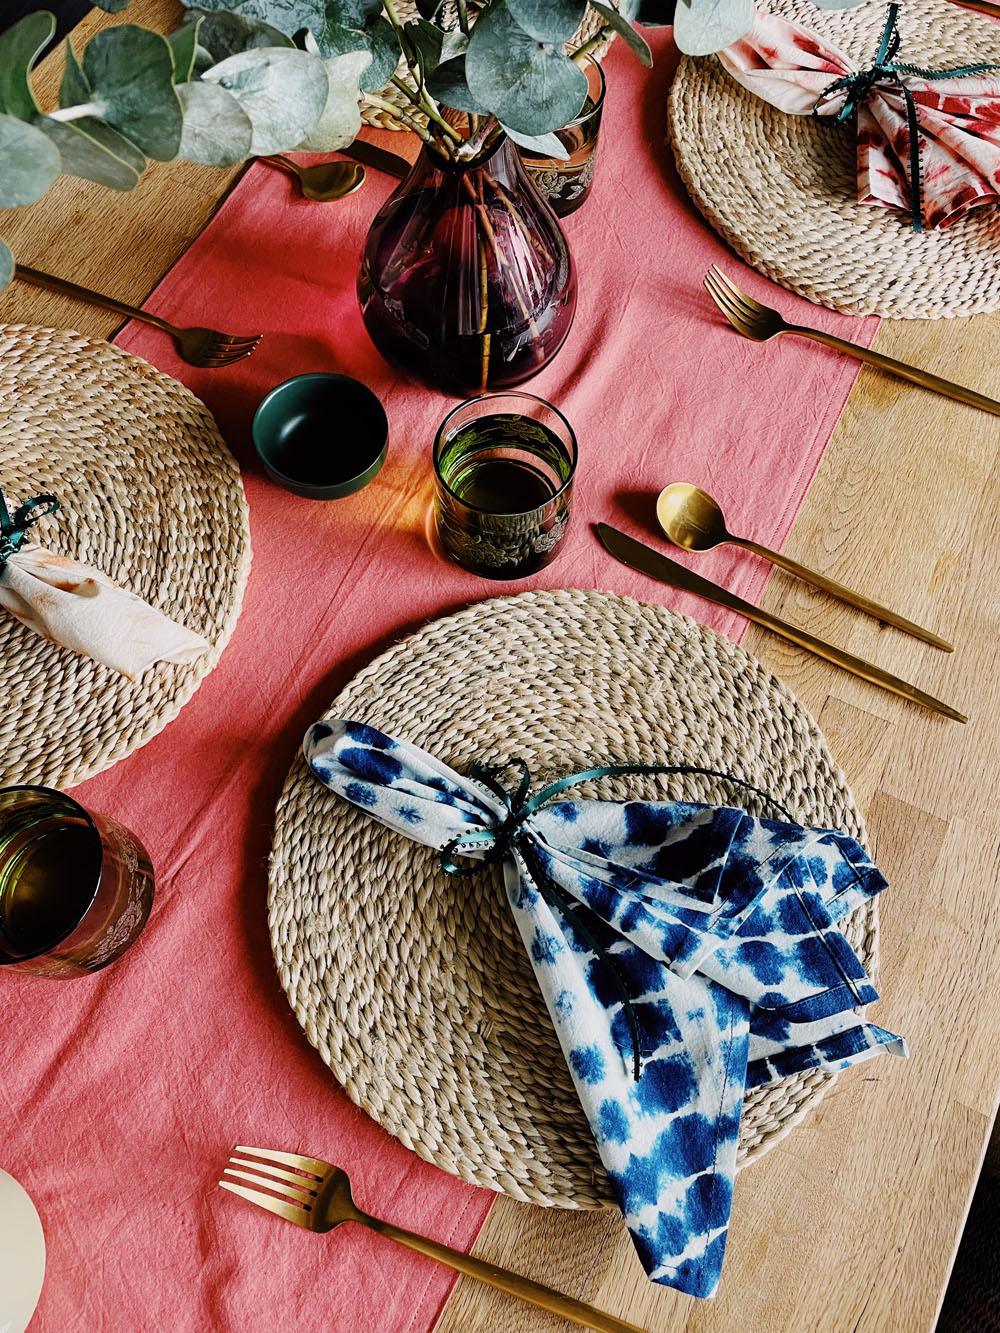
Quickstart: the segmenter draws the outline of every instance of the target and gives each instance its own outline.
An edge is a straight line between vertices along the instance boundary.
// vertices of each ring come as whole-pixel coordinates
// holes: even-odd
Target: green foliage
[[[0,112],[27,121],[32,120],[39,110],[30,86],[29,75],[39,55],[51,39],[55,30],[55,17],[46,10],[27,15],[11,28],[0,35]]]
[[[298,145],[320,119],[329,98],[328,77],[321,58],[295,48],[262,48],[231,56],[205,73],[204,80],[218,84],[236,99],[252,123],[251,153],[257,157],[283,151]]]
[[[170,46],[162,36],[134,25],[124,25],[98,32],[85,49],[82,69],[90,88],[91,102],[97,115],[132,141],[148,157],[166,161],[176,156],[180,146],[183,119],[180,103],[174,88],[174,66]]]
[[[587,9],[587,0],[507,0],[507,9],[512,20],[524,33],[540,42],[549,43],[566,43],[580,26]]]
[[[482,14],[473,29],[466,58],[466,76],[471,95],[501,121],[521,133],[529,135],[544,134],[565,124],[579,113],[586,98],[588,86],[586,76],[579,65],[566,56],[561,45],[539,41],[520,28],[506,7],[495,4]]]
[[[29,14],[0,35],[0,207],[20,206],[40,198],[61,170],[121,191],[135,186],[148,157],[167,161],[176,156],[225,168],[252,156],[288,150],[331,151],[348,144],[360,127],[359,101],[364,94],[376,96],[401,72],[412,88],[414,110],[424,112],[438,151],[461,158],[492,142],[502,130],[535,154],[563,155],[554,131],[578,114],[588,91],[584,74],[564,49],[586,16],[595,14],[647,65],[652,59],[639,28],[674,24],[677,44],[692,55],[715,51],[745,33],[754,21],[753,0],[466,0],[471,33],[445,23],[455,8],[437,0],[417,0],[418,21],[401,24],[393,4],[377,0],[186,0],[183,23],[167,37],[127,23],[95,33],[78,59],[68,41],[58,108],[42,113],[31,87],[32,69],[53,35],[56,20],[46,11]],[[440,116],[447,106],[478,118],[470,145],[457,144]],[[10,276],[10,253],[0,241],[0,289]],[[125,10],[129,0],[93,0],[109,14]],[[848,7],[864,0],[814,0],[824,8]]]
[[[14,274],[14,258],[10,250],[4,242],[0,239],[0,290],[10,282]]]
[[[675,39],[682,50],[693,55],[707,54],[720,50],[746,33],[753,24],[756,10],[755,0],[677,0],[674,22]]]
[[[40,129],[33,125],[9,115],[0,114],[0,207],[17,207],[35,202],[47,191],[60,172],[60,156],[57,149]]]

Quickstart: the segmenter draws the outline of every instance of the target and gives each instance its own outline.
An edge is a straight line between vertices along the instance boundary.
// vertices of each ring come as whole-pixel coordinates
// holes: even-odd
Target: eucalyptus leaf
[[[197,81],[178,84],[177,91],[184,114],[184,123],[179,156],[186,160],[218,167],[234,166],[250,156],[253,136],[253,127],[249,117],[235,97],[220,86],[211,82]]]
[[[130,161],[112,152],[88,130],[102,123],[88,119],[71,122],[60,122],[47,117],[40,117],[37,122],[38,127],[58,149],[62,172],[122,191],[132,190],[138,183],[145,159],[138,155],[141,166],[137,169],[134,163],[136,152],[133,145],[127,145]],[[107,126],[102,127],[124,144],[128,143]]]
[[[465,62],[468,85],[473,97],[484,105],[501,121],[523,134],[539,135],[564,125],[579,113],[587,96],[588,86],[586,75],[558,46],[537,41],[522,31],[505,8],[491,8],[479,17],[473,29]]]
[[[181,28],[199,24],[197,41],[212,57],[211,63],[216,63],[247,50],[265,47],[293,46],[292,40],[288,35],[267,23],[255,18],[247,18],[235,13],[210,11],[202,7],[191,9]]]
[[[383,13],[383,0],[326,0],[326,13],[330,21],[349,27],[366,28],[377,20]]]
[[[579,28],[587,8],[587,0],[506,0],[507,9],[519,28],[538,41],[555,44],[567,42]]]
[[[812,0],[819,7],[825,9],[832,9],[851,8],[866,2],[866,0]]]
[[[145,157],[131,141],[103,121],[90,117],[85,117],[72,122],[73,127],[78,128],[107,152],[118,158],[140,175],[144,171],[147,164]]]
[[[167,39],[173,62],[175,84],[187,83],[192,77],[199,37],[199,30],[205,20],[199,15],[193,23],[186,23],[169,35]]]
[[[505,125],[501,124],[510,139],[520,147],[525,149],[533,155],[560,160],[569,160],[569,152],[555,133],[550,132],[542,135],[531,136],[522,134]]]
[[[91,99],[90,87],[76,58],[68,37],[65,44],[65,65],[59,92],[59,108],[78,106],[88,103]]]
[[[306,137],[320,119],[329,97],[329,83],[323,61],[318,57],[294,48],[263,48],[230,57],[206,72],[203,79],[220,85],[237,99],[253,125],[252,154],[262,156],[291,149]]]
[[[690,55],[706,55],[721,50],[748,32],[753,25],[756,13],[755,0],[677,0],[674,18],[674,38],[680,50]]]
[[[45,193],[60,173],[60,156],[56,147],[39,128],[9,115],[0,114],[0,207],[11,208],[33,203]]]
[[[479,115],[489,115],[487,108],[473,96],[468,86],[466,75],[466,58],[462,56],[448,61],[438,67],[427,79],[427,90],[439,103],[457,110]]]
[[[0,112],[28,121],[40,110],[29,84],[29,74],[42,50],[47,46],[55,31],[56,22],[53,14],[47,11],[39,11],[27,15],[0,35]]]
[[[126,8],[131,0],[90,0],[97,7],[108,13],[116,13],[120,12]]]
[[[0,239],[0,291],[13,279],[15,265],[14,258],[8,246]]]
[[[215,59],[208,50],[199,43],[196,48],[193,68],[192,71],[192,78],[200,79],[206,71],[216,63]]]
[[[602,17],[607,25],[616,32],[645,66],[652,67],[653,61],[650,49],[644,38],[634,28],[628,16],[630,10],[634,12],[638,7],[636,3],[622,3],[616,9],[613,4],[604,3],[600,0],[590,0],[591,5]]]
[[[149,157],[166,161],[176,156],[180,143],[183,120],[180,104],[173,86],[173,61],[168,43],[160,34],[132,25],[124,25],[99,32],[91,39],[84,53],[83,71],[90,85],[92,102],[101,107],[100,116],[132,141]]]
[[[329,23],[324,23],[316,29],[307,30],[312,42],[307,42],[307,49],[315,48],[315,53],[324,58],[331,58],[339,55],[370,49],[366,34],[359,28]]]
[[[365,34],[372,59],[362,75],[360,85],[362,92],[377,93],[385,87],[395,72],[400,59],[400,50],[395,31],[387,19],[381,18],[365,30]]]
[[[353,142],[361,128],[360,97],[359,80],[372,59],[368,51],[354,51],[322,61],[327,74],[329,90],[327,101],[319,120],[302,142],[297,146],[298,150],[309,152],[328,152],[337,151]]]
[[[442,52],[444,40],[444,32],[434,24],[422,19],[404,25],[404,32],[419,59],[421,68],[425,77],[442,63]]]
[[[197,0],[197,4],[186,6],[200,10],[230,12],[244,19],[264,22],[286,35],[290,35],[305,27],[315,31],[328,22],[335,25],[339,20],[332,16],[328,21],[326,0]],[[360,22],[343,26],[361,26]]]

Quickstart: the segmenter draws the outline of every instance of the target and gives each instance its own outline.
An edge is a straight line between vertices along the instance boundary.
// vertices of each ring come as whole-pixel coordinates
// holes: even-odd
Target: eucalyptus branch
[[[437,146],[437,142],[427,129],[395,104],[376,94],[365,93],[365,101],[385,111],[400,121],[409,129],[418,135],[421,140],[429,146]]]
[[[581,63],[586,56],[607,39],[613,35],[614,30],[608,25],[604,25],[598,32],[570,54],[570,58],[577,63]]]
[[[457,6],[459,23],[462,33],[468,37],[470,34],[470,26],[467,5],[467,0],[457,0]]]
[[[416,93],[399,77],[394,75],[391,81],[408,99],[415,107],[421,110],[435,123],[457,144],[461,144],[465,142],[462,135],[444,120],[434,103],[423,91],[422,84]]]
[[[499,121],[491,115],[482,119],[481,123],[468,139],[458,149],[457,154],[458,160],[467,160],[476,157],[488,147],[492,140],[498,137],[502,131]]]
[[[61,109],[55,109],[46,113],[49,119],[66,122],[88,117],[102,117],[107,110],[106,104],[98,103],[88,103]]]

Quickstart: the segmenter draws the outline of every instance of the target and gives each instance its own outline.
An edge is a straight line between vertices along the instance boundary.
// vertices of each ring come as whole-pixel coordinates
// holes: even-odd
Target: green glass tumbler
[[[97,971],[119,958],[141,933],[152,907],[154,879],[149,853],[132,833],[108,817],[91,813],[65,793],[43,787],[17,786],[0,790],[0,966],[53,978],[80,977]]]
[[[438,536],[446,555],[468,571],[493,580],[518,580],[542,569],[556,557],[569,524],[572,487],[577,461],[577,442],[568,421],[550,404],[530,394],[513,391],[474,397],[453,410],[442,423],[434,445],[435,513]]]

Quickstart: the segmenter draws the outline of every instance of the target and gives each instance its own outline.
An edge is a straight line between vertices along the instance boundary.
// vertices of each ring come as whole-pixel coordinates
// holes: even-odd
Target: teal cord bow
[[[20,505],[11,517],[2,492],[0,490],[0,572],[2,572],[9,558],[17,552],[28,535],[29,529],[46,516],[56,512],[61,507],[59,501],[51,494],[41,493]]]
[[[901,42],[897,27],[898,3],[889,3],[886,23],[874,64],[868,69],[840,78],[826,88],[817,100],[812,114],[818,117],[821,104],[839,92],[845,92],[845,103],[835,118],[835,123],[844,123],[854,117],[879,82],[895,83],[904,97],[907,115],[910,208],[913,230],[917,233],[922,232],[922,190],[919,123],[915,100],[902,75],[907,74],[930,80],[948,79],[985,72],[999,68],[995,63],[985,62],[942,71],[934,71],[903,63],[893,63]]]
[[[764,799],[790,823],[795,822],[791,814],[770,795],[749,782],[717,770],[685,765],[609,765],[581,771],[553,782],[529,798],[533,778],[525,761],[520,756],[502,765],[473,764],[468,776],[483,785],[504,804],[507,814],[490,829],[471,831],[452,840],[438,853],[441,868],[451,875],[475,874],[478,865],[499,863],[517,851],[524,861],[544,901],[561,912],[602,965],[618,993],[630,1032],[634,1080],[639,1081],[642,1069],[642,1040],[634,1004],[626,983],[614,959],[594,933],[586,919],[591,913],[548,875],[533,852],[530,838],[523,837],[524,822],[536,811],[571,787],[598,778],[625,776],[699,774],[729,781]],[[455,854],[481,848],[485,850],[476,863],[465,867],[455,861]],[[503,785],[502,776],[510,768],[517,769],[519,776],[513,792]]]

